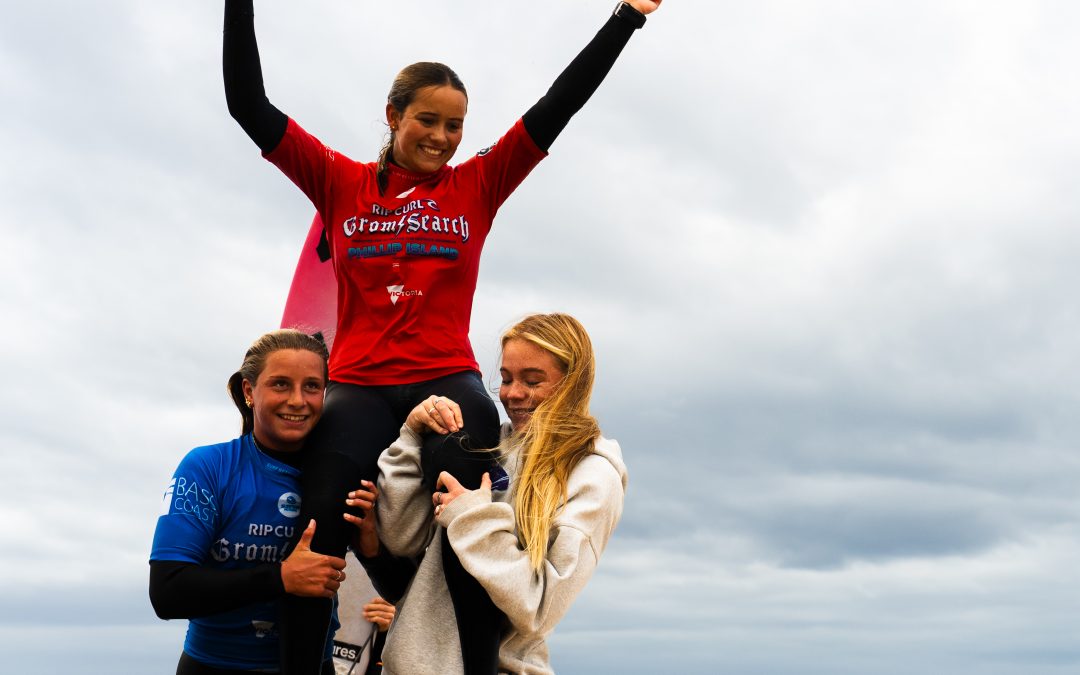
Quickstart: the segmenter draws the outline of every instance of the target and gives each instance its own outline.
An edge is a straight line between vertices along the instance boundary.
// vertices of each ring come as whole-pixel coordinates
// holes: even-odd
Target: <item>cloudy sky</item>
[[[633,40],[605,84],[501,212],[486,249],[471,337],[490,379],[499,331],[526,312],[561,310],[576,314],[591,331],[601,359],[594,411],[623,448],[632,474],[625,517],[591,584],[550,641],[560,673],[1072,673],[1080,669],[1080,394],[1080,264],[1080,125],[1080,6],[1065,1],[851,0],[728,2],[669,0]],[[187,448],[232,437],[238,424],[223,385],[253,338],[276,325],[313,208],[259,153],[226,113],[220,75],[221,2],[8,2],[0,29],[0,144],[0,306],[5,387],[0,388],[0,478],[5,545],[0,550],[0,645],[6,673],[78,673],[173,673],[185,623],[158,621],[146,600],[147,556],[162,488]],[[497,138],[534,101],[607,17],[611,1],[258,1],[257,24],[270,99],[329,144],[354,158],[373,158],[383,138],[382,112],[390,80],[401,66],[417,60],[445,60],[465,78],[472,102],[458,161]]]

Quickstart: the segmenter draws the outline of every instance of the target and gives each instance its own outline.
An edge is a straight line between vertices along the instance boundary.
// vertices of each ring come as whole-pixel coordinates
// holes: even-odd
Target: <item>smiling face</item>
[[[387,104],[387,122],[394,131],[393,160],[401,168],[417,173],[432,173],[448,163],[455,153],[463,135],[463,125],[467,107],[467,100],[464,93],[448,85],[422,87],[418,90],[412,102],[400,113],[392,104]]]
[[[503,347],[499,396],[515,433],[524,431],[536,407],[553,394],[565,375],[562,366],[553,354],[526,340],[514,338],[506,341]]]
[[[325,386],[323,359],[311,351],[300,349],[280,349],[270,353],[254,385],[245,379],[242,386],[245,397],[250,402],[254,417],[254,436],[263,447],[279,451],[295,451],[301,448],[304,440],[321,416]]]

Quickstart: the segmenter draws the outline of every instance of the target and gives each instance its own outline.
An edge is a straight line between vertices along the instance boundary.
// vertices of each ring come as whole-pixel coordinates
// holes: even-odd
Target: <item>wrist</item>
[[[633,28],[638,29],[644,26],[646,19],[645,15],[634,7],[626,2],[619,2],[613,12],[613,16],[630,24]]]
[[[491,493],[490,489],[482,487],[474,490],[467,490],[456,497],[442,508],[436,518],[436,522],[447,529],[451,522],[458,516],[474,507],[491,503]]]
[[[284,594],[291,593],[291,590],[287,581],[285,561],[278,562],[280,563],[275,563],[277,574],[274,575],[281,593]]]
[[[362,536],[358,546],[354,551],[360,557],[367,559],[372,559],[378,557],[380,552],[380,548],[377,536],[372,543]]]

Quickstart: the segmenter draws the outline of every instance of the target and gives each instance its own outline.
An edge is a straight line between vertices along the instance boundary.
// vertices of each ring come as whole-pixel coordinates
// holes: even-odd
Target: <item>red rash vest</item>
[[[445,166],[432,174],[415,174],[389,164],[386,196],[379,196],[376,180],[377,163],[358,163],[329,148],[289,119],[284,139],[266,156],[312,200],[327,230],[338,287],[336,336],[329,364],[332,380],[361,385],[393,385],[424,381],[467,370],[479,370],[468,336],[481,251],[498,208],[546,154],[536,146],[520,120],[495,144],[454,167]]]

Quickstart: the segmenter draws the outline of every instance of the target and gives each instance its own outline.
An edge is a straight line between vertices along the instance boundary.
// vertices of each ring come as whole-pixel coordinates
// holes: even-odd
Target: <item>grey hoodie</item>
[[[378,514],[380,541],[396,556],[415,556],[427,549],[416,575],[398,606],[383,652],[385,675],[437,675],[464,673],[454,610],[443,574],[439,528],[446,528],[450,542],[466,570],[481,583],[510,623],[500,645],[500,671],[533,675],[552,673],[545,639],[589,580],[621,515],[628,474],[617,442],[601,437],[596,441],[593,453],[582,459],[569,475],[567,501],[555,516],[543,570],[535,572],[518,541],[511,502],[517,458],[513,453],[502,460],[511,481],[510,490],[504,492],[479,489],[458,496],[434,519],[431,495],[423,488],[420,464],[421,437],[403,425],[400,436],[380,457]]]

